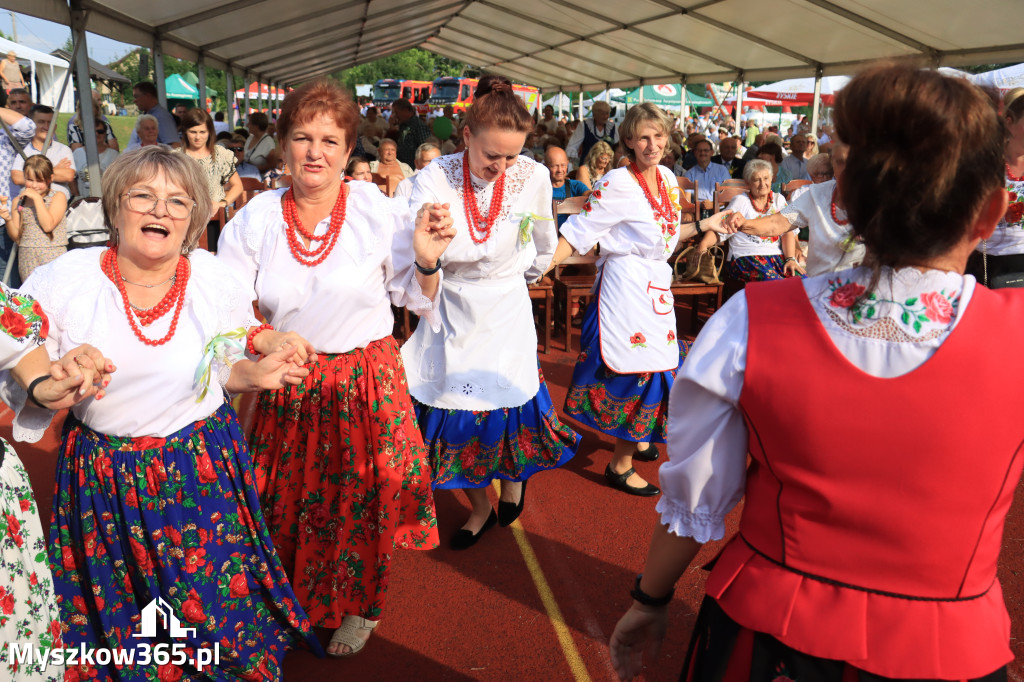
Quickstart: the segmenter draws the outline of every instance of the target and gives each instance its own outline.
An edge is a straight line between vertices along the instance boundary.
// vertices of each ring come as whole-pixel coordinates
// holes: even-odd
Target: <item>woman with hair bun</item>
[[[526,283],[538,280],[551,259],[556,239],[551,213],[552,189],[546,167],[519,154],[534,122],[506,78],[491,75],[481,79],[464,130],[465,152],[438,158],[420,172],[410,203],[449,203],[458,232],[442,259],[426,267],[444,270],[439,307],[441,328],[421,324],[402,350],[409,374],[410,386],[434,472],[434,488],[464,488],[472,506],[470,518],[452,538],[453,549],[467,549],[497,523],[509,526],[523,510],[526,482],[536,472],[564,465],[575,453],[580,436],[559,422],[538,365],[535,327]],[[497,516],[487,497],[486,488],[495,477],[502,482]]]
[[[992,292],[964,273],[968,257],[982,239],[990,238],[1007,207],[1001,122],[986,95],[966,81],[906,65],[882,65],[864,70],[837,95],[834,117],[839,137],[850,147],[846,167],[839,181],[853,231],[866,244],[866,265],[807,278],[750,284],[715,314],[699,335],[673,386],[668,429],[669,460],[659,471],[664,492],[645,568],[632,587],[633,604],[610,638],[612,661],[622,680],[639,675],[644,650],[663,638],[674,585],[705,542],[723,538],[725,515],[745,496],[739,531],[714,561],[684,667],[683,680],[735,680],[723,671],[743,670],[743,679],[846,680],[1005,680],[1011,653],[1009,620],[996,572],[1006,514],[1020,479],[1024,364],[1013,345],[1024,333],[1024,298],[1014,291]],[[785,358],[799,358],[804,369],[798,392],[792,389],[792,368]]]

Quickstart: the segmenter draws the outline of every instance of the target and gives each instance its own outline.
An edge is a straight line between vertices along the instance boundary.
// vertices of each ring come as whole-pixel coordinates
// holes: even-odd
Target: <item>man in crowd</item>
[[[81,146],[73,151],[73,163],[76,169],[76,180],[72,186],[73,194],[80,196],[90,196],[90,178],[85,146]],[[109,166],[118,156],[118,150],[109,147],[107,143],[107,130],[102,121],[95,121],[95,131],[99,161],[100,178]]]
[[[549,146],[546,150],[544,156],[544,164],[549,170],[552,186],[552,198],[556,201],[589,194],[587,186],[581,182],[568,178],[568,157],[564,149],[556,146]],[[569,216],[564,214],[558,217],[559,227]]]
[[[731,178],[742,178],[742,171],[744,163],[738,156],[740,141],[739,137],[732,137],[727,137],[720,142],[719,149],[719,154],[711,157],[711,163],[725,166],[729,171]]]
[[[387,133],[389,128],[388,123],[384,118],[379,116],[378,109],[374,106],[367,107],[366,116],[366,121],[374,127],[376,137],[384,137]]]
[[[780,171],[786,170],[791,180],[809,180],[811,179],[806,169],[806,160],[804,157],[808,143],[807,139],[804,134],[797,134],[791,138],[790,143],[791,154],[784,159],[780,165]]]
[[[214,114],[214,126],[215,134],[219,134],[223,132],[230,132],[229,127],[225,120],[225,116],[224,112],[219,111]]]
[[[435,158],[439,157],[441,153],[440,149],[432,143],[426,142],[417,147],[415,158],[415,171],[412,176],[402,179],[395,190],[394,197],[407,201],[411,198],[419,172],[424,168]]]
[[[751,118],[746,121],[746,127],[744,145],[749,149],[755,142],[756,137],[760,134],[760,131],[755,123]]]
[[[543,118],[538,124],[544,126],[547,134],[552,134],[556,133],[559,125],[559,122],[554,117],[554,110],[552,105],[546,105],[543,110]]]
[[[69,201],[72,195],[69,184],[75,179],[76,171],[71,148],[53,138],[46,152],[46,156],[54,166],[52,180],[54,188],[64,193]],[[44,105],[35,105],[29,115],[35,126],[35,134],[29,144],[24,147],[25,156],[30,157],[42,153],[48,130],[53,123],[54,109]],[[17,196],[25,184],[24,171],[25,159],[19,155],[15,159],[9,176],[11,183],[11,196]],[[102,121],[97,122],[102,128]]]
[[[8,107],[13,110],[22,115],[28,117],[33,105],[31,97],[28,91],[23,88],[15,88],[9,93],[8,100]]]
[[[397,123],[397,144],[398,150],[397,157],[399,161],[410,165],[415,163],[416,149],[430,137],[430,132],[425,124],[418,116],[414,106],[407,99],[401,98],[394,101],[392,105],[392,123]]]
[[[246,138],[239,134],[235,134],[228,140],[223,141],[223,146],[234,154],[236,161],[236,170],[241,178],[251,178],[262,181],[262,175],[257,167],[245,161],[245,148]]]
[[[723,182],[731,177],[728,169],[722,165],[711,163],[711,159],[713,152],[711,143],[706,139],[701,139],[695,143],[693,150],[696,158],[697,164],[691,168],[685,173],[685,177],[697,183],[698,191],[697,199],[701,202],[702,212],[702,217],[712,209],[716,183]]]
[[[609,120],[611,112],[610,104],[603,101],[598,101],[593,104],[592,111],[592,118],[584,120],[581,125],[577,126],[569,140],[565,151],[567,155],[577,166],[584,161],[592,146],[599,141],[605,141],[614,149],[618,142],[618,132],[615,124]]]
[[[160,106],[156,87],[152,82],[144,81],[135,85],[133,89],[134,100],[141,113],[153,115],[157,119],[158,125],[158,142],[168,145],[179,141],[177,125],[172,115],[164,107]],[[133,148],[137,147],[140,141],[137,132],[133,129],[129,143]]]
[[[18,154],[15,144],[21,148],[26,147],[32,139],[35,133],[35,126],[32,120],[12,110],[2,106],[6,101],[6,92],[0,95],[0,117],[6,125],[6,129],[0,129],[0,178],[9,178],[14,161]],[[6,265],[10,256],[13,241],[9,238],[5,229],[0,229],[0,274]],[[18,287],[21,283],[17,267],[12,267],[11,287]],[[0,197],[0,201],[10,207],[12,196]],[[14,138],[13,143],[8,134],[8,129]]]

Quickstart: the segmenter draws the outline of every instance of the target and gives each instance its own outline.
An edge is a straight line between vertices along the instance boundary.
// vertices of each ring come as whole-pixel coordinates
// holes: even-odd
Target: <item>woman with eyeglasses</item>
[[[249,680],[281,679],[281,661],[288,646],[305,640],[320,650],[275,552],[259,504],[245,438],[225,394],[294,385],[308,374],[290,347],[251,361],[254,340],[270,332],[258,327],[251,306],[254,293],[208,252],[193,249],[210,213],[211,202],[205,175],[197,163],[184,155],[155,146],[122,155],[104,174],[103,210],[112,229],[113,247],[75,250],[36,270],[24,287],[50,315],[46,347],[53,359],[85,341],[102,348],[117,366],[117,378],[100,397],[77,405],[64,423],[50,533],[50,558],[67,647],[94,649],[138,649],[139,643],[183,645],[192,658],[199,649],[219,650],[218,677]],[[120,680],[194,679],[199,671],[193,663],[176,661],[115,669],[112,665],[79,666],[78,675]],[[146,639],[136,638],[143,610],[158,598],[193,634],[171,638],[165,631]],[[45,429],[49,417],[33,422],[23,414],[26,431]]]

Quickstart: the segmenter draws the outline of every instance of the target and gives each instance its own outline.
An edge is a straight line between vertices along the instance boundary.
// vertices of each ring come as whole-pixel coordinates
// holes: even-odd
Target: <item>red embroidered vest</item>
[[[747,286],[749,326],[748,358],[740,406],[749,429],[750,464],[740,531],[723,552],[709,578],[706,589],[737,622],[812,655],[847,661],[858,668],[889,677],[959,679],[983,676],[1011,661],[1010,626],[996,572],[1005,517],[1021,472],[1024,437],[1024,359],[1014,349],[1024,335],[1024,297],[1012,290],[997,293],[978,286],[957,326],[928,361],[907,375],[888,379],[872,377],[851,364],[834,345],[811,306],[800,279]]]

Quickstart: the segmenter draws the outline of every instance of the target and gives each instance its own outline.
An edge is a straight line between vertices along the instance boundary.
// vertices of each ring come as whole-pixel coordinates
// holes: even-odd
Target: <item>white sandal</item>
[[[328,653],[331,657],[345,657],[352,656],[360,652],[364,647],[369,638],[364,639],[359,636],[361,630],[371,631],[378,625],[379,621],[373,621],[354,615],[345,615],[341,625],[333,633],[328,646],[336,644],[350,648],[348,652]]]

